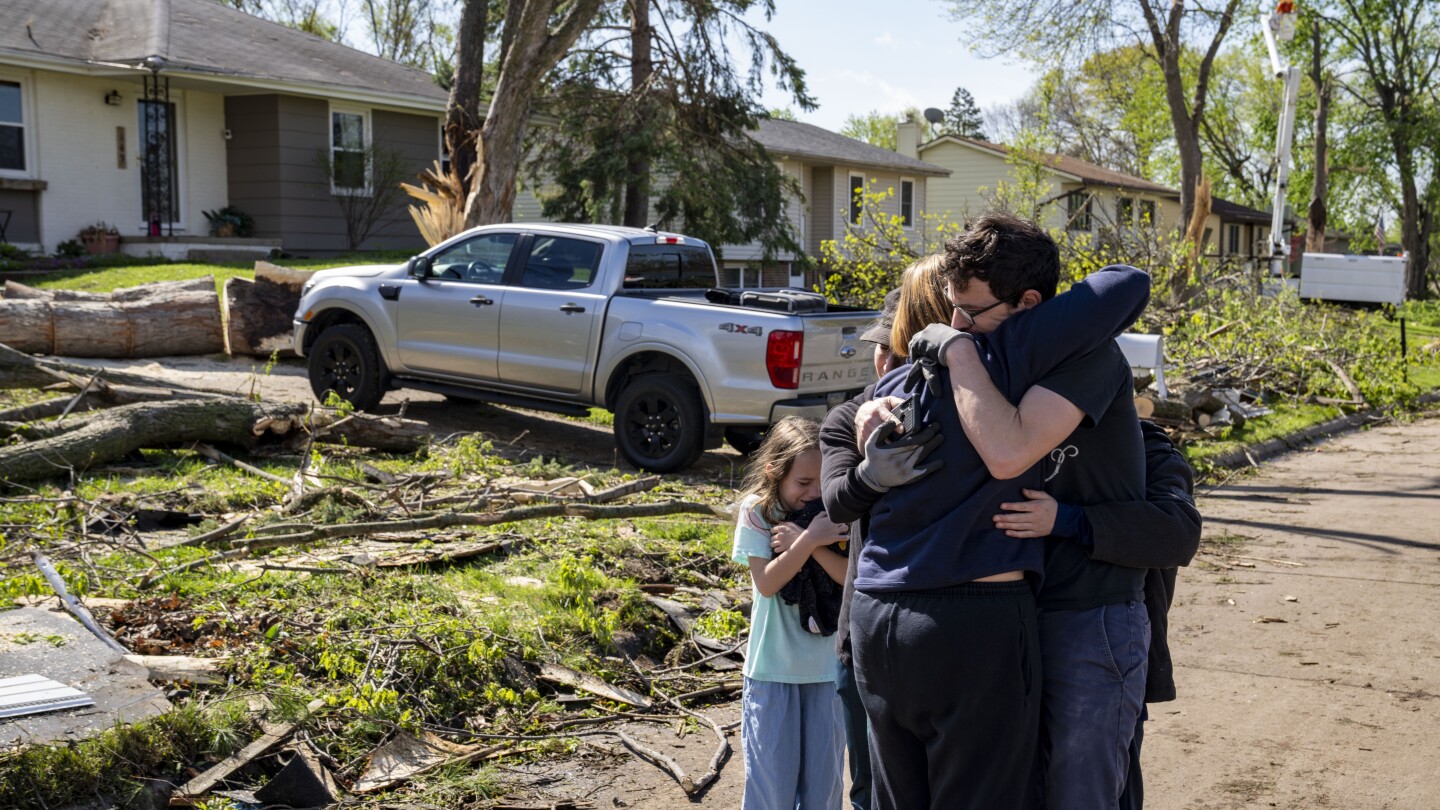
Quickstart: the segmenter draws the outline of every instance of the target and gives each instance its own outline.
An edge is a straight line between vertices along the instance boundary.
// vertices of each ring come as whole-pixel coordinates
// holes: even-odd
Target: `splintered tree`
[[[465,210],[466,228],[510,220],[518,176],[524,150],[524,139],[532,107],[546,74],[560,62],[595,17],[602,0],[509,0],[506,7],[496,78],[489,108],[475,142],[475,164]],[[483,36],[462,37],[457,55],[458,65],[483,65]],[[469,7],[489,0],[466,0],[462,15],[480,13]]]
[[[540,186],[550,189],[543,199],[545,216],[582,221],[617,223],[640,227],[661,222],[716,244],[760,243],[769,253],[800,250],[786,216],[787,199],[799,191],[751,135],[766,113],[760,102],[767,67],[802,110],[814,108],[804,86],[804,74],[770,35],[751,26],[742,15],[756,7],[772,12],[774,3],[751,0],[612,0],[603,7],[595,24],[557,71],[558,80],[542,111],[556,122],[544,129],[531,172]]]

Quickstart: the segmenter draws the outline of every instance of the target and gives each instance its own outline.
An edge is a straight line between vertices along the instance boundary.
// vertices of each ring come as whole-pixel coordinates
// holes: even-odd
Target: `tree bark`
[[[631,102],[636,104],[638,113],[634,120],[635,129],[642,131],[650,125],[647,96],[653,71],[649,0],[630,0],[631,14]],[[630,227],[643,228],[649,225],[649,198],[650,160],[643,150],[635,149],[627,160],[626,173],[625,210],[623,224]]]
[[[225,282],[222,305],[226,318],[225,344],[228,354],[268,356],[276,352],[291,354],[294,316],[298,306],[303,286],[313,273],[306,271],[295,271],[266,262],[256,262],[254,282],[237,276]]]
[[[68,363],[50,358],[32,357],[0,343],[0,389],[41,388],[63,381],[71,382],[77,391],[90,379],[98,375],[106,382],[137,386],[152,389],[178,389],[193,395],[233,396],[233,392],[217,391],[174,385],[158,378],[111,369]]]
[[[1325,76],[1322,63],[1323,46],[1322,35],[1323,22],[1318,18],[1313,21],[1310,78],[1317,91],[1317,104],[1315,114],[1314,174],[1311,199],[1308,212],[1306,252],[1323,253],[1325,249],[1325,235],[1328,224],[1327,198],[1328,194],[1328,119],[1332,88],[1329,79]]]
[[[444,124],[444,136],[454,174],[459,178],[462,191],[467,195],[471,187],[471,173],[476,161],[476,135],[481,126],[480,102],[484,63],[484,40],[487,26],[488,0],[471,0],[463,5],[457,41],[456,62]]]
[[[188,281],[155,283],[105,294],[38,290],[7,281],[4,301],[0,303],[0,342],[21,351],[80,357],[128,358],[217,353],[224,349],[220,312],[212,275]]]
[[[511,0],[505,26],[505,46],[495,91],[477,140],[475,178],[466,203],[465,224],[467,228],[510,221],[512,213],[518,175],[523,155],[523,140],[532,104],[544,74],[554,67],[578,38],[597,12],[601,0],[573,0],[553,32],[549,20],[561,4],[558,0]]]

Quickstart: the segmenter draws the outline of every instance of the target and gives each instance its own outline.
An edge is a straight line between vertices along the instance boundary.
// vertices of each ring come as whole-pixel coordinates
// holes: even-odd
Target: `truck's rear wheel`
[[[313,393],[323,404],[331,391],[360,411],[367,411],[376,407],[383,397],[385,390],[385,372],[373,337],[366,328],[357,324],[339,324],[325,329],[309,349],[308,374]]]
[[[690,466],[702,452],[705,433],[704,414],[698,394],[692,386],[671,376],[655,374],[645,374],[633,378],[619,394],[614,411],[614,431],[618,448],[627,461],[639,468],[654,472],[670,472]]]

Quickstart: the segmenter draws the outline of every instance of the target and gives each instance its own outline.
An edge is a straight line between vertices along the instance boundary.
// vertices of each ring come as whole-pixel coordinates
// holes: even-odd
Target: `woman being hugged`
[[[820,457],[817,422],[789,416],[773,426],[754,455],[745,482],[734,541],[733,559],[749,566],[754,586],[751,628],[746,658],[742,715],[742,749],[746,773],[743,802],[744,810],[838,809],[842,804],[842,769],[844,738],[840,704],[834,687],[838,663],[833,637],[815,631],[814,622],[802,617],[800,604],[788,604],[778,594],[812,558],[833,582],[843,584],[847,558],[828,547],[844,538],[845,529],[820,512],[803,528],[791,520],[820,498]]]

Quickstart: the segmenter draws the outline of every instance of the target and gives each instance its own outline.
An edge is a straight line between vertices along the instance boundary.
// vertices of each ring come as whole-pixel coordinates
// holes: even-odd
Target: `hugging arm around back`
[[[1024,473],[1074,431],[1087,416],[1077,404],[1043,386],[1044,373],[1102,347],[1135,321],[1149,301],[1150,275],[1132,267],[1116,265],[1101,270],[1030,311],[1014,314],[989,336],[996,343],[1004,342],[1008,351],[1033,356],[1030,379],[1043,380],[1025,391],[1018,404],[1012,404],[995,385],[978,352],[962,344],[947,354],[953,394],[963,428],[994,478],[1011,479]]]
[[[1142,420],[1141,425],[1145,446],[1146,478],[1145,500],[1102,503],[1081,507],[1090,526],[1093,545],[1090,555],[1092,559],[1133,568],[1171,568],[1188,565],[1198,549],[1201,533],[1201,517],[1193,502],[1193,470],[1159,426]]]

